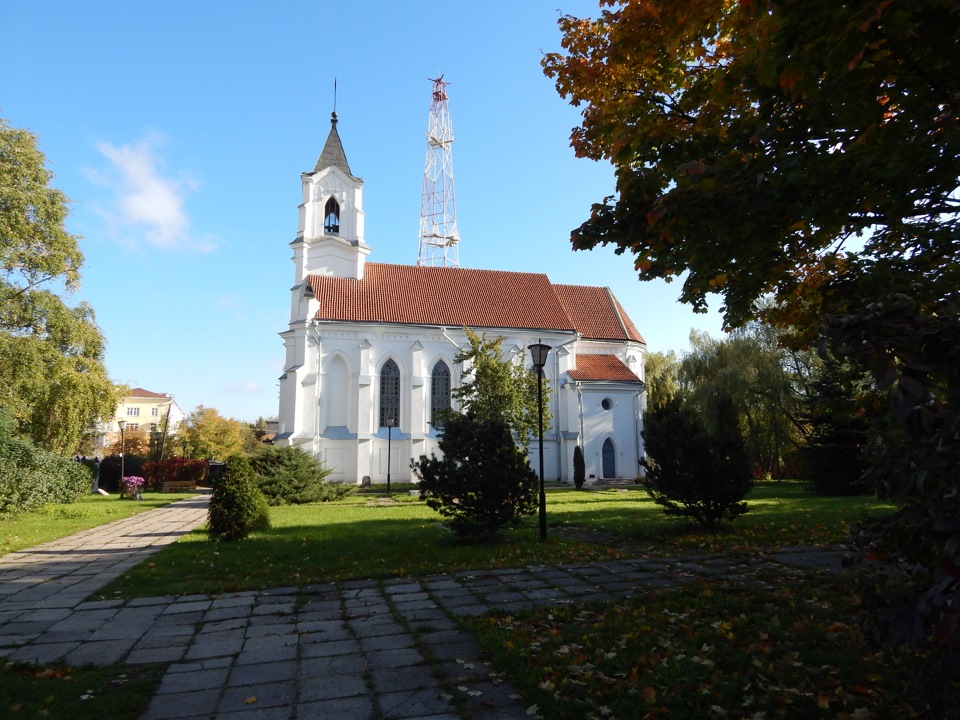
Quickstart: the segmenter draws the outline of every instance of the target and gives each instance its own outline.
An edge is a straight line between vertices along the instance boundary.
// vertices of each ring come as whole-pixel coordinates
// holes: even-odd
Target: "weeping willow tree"
[[[804,431],[800,416],[799,379],[792,370],[785,351],[778,347],[774,330],[757,322],[722,339],[714,339],[705,333],[693,331],[690,337],[691,351],[684,356],[679,367],[679,392],[699,411],[708,432],[718,432],[725,421],[721,409],[727,402],[732,404],[750,463],[757,472],[778,476],[802,442]]]
[[[667,353],[653,352],[647,353],[645,357],[645,378],[647,389],[647,402],[650,409],[662,407],[680,392],[680,360],[674,351],[670,349]]]

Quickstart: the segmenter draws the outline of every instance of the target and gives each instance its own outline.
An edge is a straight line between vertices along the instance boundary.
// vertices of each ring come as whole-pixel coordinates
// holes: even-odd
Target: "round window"
[[[611,398],[604,398],[601,402],[601,407],[605,410],[611,410],[614,404]]]

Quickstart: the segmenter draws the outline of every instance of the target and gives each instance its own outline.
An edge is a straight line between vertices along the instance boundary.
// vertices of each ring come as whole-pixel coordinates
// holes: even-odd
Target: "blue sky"
[[[335,77],[340,134],[351,168],[364,182],[365,236],[375,262],[414,264],[417,258],[419,213],[431,86],[427,78],[446,75],[455,140],[453,154],[461,267],[544,272],[556,283],[610,286],[654,351],[685,351],[691,327],[720,335],[719,313],[698,315],[676,302],[680,284],[638,283],[629,258],[605,249],[573,253],[568,234],[588,217],[590,205],[614,191],[612,167],[575,158],[568,139],[579,113],[563,101],[540,69],[542,54],[559,49],[559,14],[596,15],[596,0],[543,0],[468,2],[275,0],[271,2],[172,0],[161,2],[1,0],[0,117],[37,134],[58,188],[74,201],[67,228],[80,236],[86,260],[81,289],[73,299],[91,302],[108,343],[106,366],[114,381],[174,395],[185,413],[202,404],[244,422],[275,415],[284,350],[277,334],[287,326],[301,172],[312,170],[329,130]]]

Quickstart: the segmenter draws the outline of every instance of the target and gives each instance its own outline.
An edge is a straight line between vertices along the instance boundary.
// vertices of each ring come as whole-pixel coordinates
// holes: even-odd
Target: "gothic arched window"
[[[400,402],[400,371],[397,364],[390,358],[383,366],[380,373],[380,408],[379,427],[387,427],[388,420],[392,420],[394,426],[398,426]]]
[[[324,211],[324,233],[339,234],[339,230],[340,208],[338,203],[332,196],[326,203]]]
[[[436,427],[442,426],[442,413],[451,408],[451,375],[450,370],[446,363],[441,360],[434,366],[431,376],[431,424]]]

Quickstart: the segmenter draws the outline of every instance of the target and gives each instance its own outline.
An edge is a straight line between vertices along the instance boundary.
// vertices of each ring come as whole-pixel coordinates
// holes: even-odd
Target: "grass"
[[[14,516],[0,516],[0,557],[12,552],[54,540],[169,504],[174,501],[193,496],[195,493],[162,493],[144,492],[142,501],[119,500],[118,496],[87,495],[70,504],[52,504],[34,511]]]
[[[750,500],[755,509],[719,534],[704,533],[667,517],[642,489],[593,491],[554,490],[548,493],[548,543],[538,542],[537,517],[526,517],[520,526],[506,530],[497,544],[463,545],[439,521],[439,516],[410,494],[355,494],[338,501],[306,506],[286,506],[270,508],[271,527],[236,543],[212,543],[201,528],[104,587],[98,596],[131,598],[175,594],[214,594],[353,579],[420,576],[451,571],[600,560],[641,552],[742,552],[761,547],[842,543],[849,524],[868,510],[888,507],[866,498],[816,498],[797,483],[760,484]],[[585,541],[598,532],[614,545]]]
[[[57,665],[39,666],[27,664],[7,663],[0,659],[0,716],[8,719],[65,718],[72,720],[134,720],[143,714],[162,678],[163,666],[139,666],[132,668],[117,666],[87,666],[76,668]]]
[[[439,520],[439,516],[416,498],[408,495],[364,495],[352,495],[338,501],[307,506],[270,507],[271,527],[236,543],[211,543],[203,530],[194,531],[106,586],[99,594],[105,597],[147,597],[168,594],[218,593],[354,579],[428,575],[459,570],[606,559],[610,556],[609,548],[557,536],[545,544],[539,543],[535,518],[528,518],[518,527],[506,530],[498,543],[464,546]]]
[[[758,482],[748,497],[750,510],[733,524],[722,526],[718,534],[702,530],[690,521],[667,517],[642,488],[583,493],[568,490],[558,494],[552,504],[554,523],[561,528],[582,528],[614,535],[621,541],[660,550],[669,544],[673,550],[692,549],[708,552],[756,551],[761,549],[794,545],[829,545],[847,542],[851,527],[866,514],[890,511],[894,507],[867,497],[824,497],[811,494],[802,481]]]

